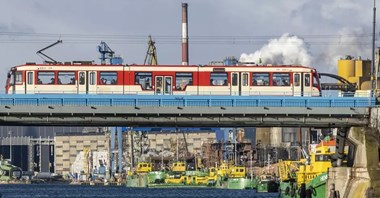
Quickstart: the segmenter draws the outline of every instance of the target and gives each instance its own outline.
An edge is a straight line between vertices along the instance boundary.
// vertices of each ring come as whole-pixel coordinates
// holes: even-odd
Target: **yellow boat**
[[[186,170],[186,162],[174,162],[171,166],[171,172],[168,172],[165,181],[166,184],[184,184],[185,179],[186,175],[185,176]]]
[[[303,184],[312,191],[314,197],[324,197],[326,188],[327,172],[330,167],[332,167],[331,158],[335,154],[334,150],[337,143],[333,140],[323,141],[316,146],[315,151],[310,152],[310,157],[306,155],[305,151],[304,151],[306,158],[302,159],[299,161],[279,161],[278,167],[280,179],[280,189],[282,197],[294,197],[298,196],[297,193]],[[345,154],[348,154],[347,149],[344,150]]]
[[[217,180],[217,169],[215,168],[211,168],[207,171],[193,170],[186,170],[186,163],[184,162],[174,162],[171,167],[171,171],[167,173],[166,179],[165,180],[165,184],[179,185],[196,186],[214,186]]]

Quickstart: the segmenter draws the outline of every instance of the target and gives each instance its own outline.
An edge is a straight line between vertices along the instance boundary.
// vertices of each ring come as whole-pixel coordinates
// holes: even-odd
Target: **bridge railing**
[[[0,100],[0,106],[4,106],[9,108],[12,106],[124,106],[139,107],[143,106],[158,107],[232,107],[315,107],[348,107],[352,108],[359,107],[371,107],[375,106],[375,99],[370,97],[294,97],[272,96],[190,96],[180,95],[176,96],[168,95],[162,95],[160,96],[150,95],[92,95],[63,94],[59,95],[57,94],[23,95],[14,94],[16,95],[1,95]]]
[[[371,97],[371,92],[369,91],[344,92],[333,90],[325,90],[320,93],[314,92],[305,92],[283,91],[239,91],[221,91],[217,90],[209,91],[179,91],[173,90],[173,92],[166,93],[162,92],[161,93],[157,93],[152,90],[136,91],[131,91],[127,90],[121,91],[115,91],[99,90],[84,92],[79,92],[75,90],[70,91],[52,90],[45,90],[41,91],[35,90],[37,91],[32,91],[22,92],[21,94],[74,94],[84,94],[93,95],[104,94],[127,95],[193,95],[212,96],[216,95],[231,96],[235,96],[239,95],[244,96],[297,96],[330,97]],[[17,93],[21,93],[18,90]]]

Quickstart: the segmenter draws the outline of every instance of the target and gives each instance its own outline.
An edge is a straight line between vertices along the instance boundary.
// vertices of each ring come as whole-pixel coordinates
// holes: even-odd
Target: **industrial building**
[[[27,136],[13,136],[11,137],[5,137],[0,140],[0,153],[5,159],[9,159],[13,165],[20,167],[23,171],[34,172],[54,172],[54,139],[50,138],[34,138]]]
[[[104,133],[80,133],[67,135],[58,133],[54,138],[55,144],[55,173],[65,175],[73,173],[73,169],[77,169],[77,167],[88,167],[87,161],[95,166],[99,162],[91,162],[91,160],[83,159],[87,156],[88,157],[90,152],[94,155],[99,152],[109,153],[109,137]],[[77,159],[78,155],[82,155],[83,161],[79,161],[79,163]],[[72,166],[76,160],[77,160],[77,163],[76,167],[72,167]],[[108,165],[108,161],[103,162]],[[82,169],[85,173],[87,171]],[[87,153],[87,155],[83,154]]]
[[[138,162],[153,161],[163,158],[167,161],[182,160],[186,160],[187,158],[202,154],[202,145],[205,143],[211,143],[216,141],[216,132],[210,129],[206,130],[193,130],[179,131],[163,129],[164,130],[154,130],[149,132],[145,131],[129,131],[124,135],[123,140],[125,142],[123,150],[127,171],[131,165]],[[130,141],[133,136],[133,143]],[[132,147],[134,148],[132,153]]]
[[[143,130],[136,128],[133,133],[128,128],[124,128],[122,137],[123,145],[121,163],[115,155],[119,152],[118,145],[111,149],[109,128],[102,128],[80,127],[81,132],[75,132],[76,128],[72,127],[66,129],[62,127],[0,127],[1,133],[3,137],[0,141],[0,154],[9,160],[11,144],[12,146],[12,161],[14,165],[21,167],[23,171],[38,172],[52,172],[64,175],[75,173],[79,174],[84,173],[84,168],[88,167],[87,173],[93,169],[98,169],[101,165],[108,171],[112,165],[111,161],[113,160],[114,173],[118,170],[118,166],[122,166],[123,172],[130,169],[131,165],[143,161],[158,161],[163,157],[169,161],[197,156],[202,156],[205,165],[210,165],[225,158],[228,153],[226,147],[216,152],[218,145],[222,143],[233,142],[234,138],[239,139],[238,151],[239,156],[247,156],[253,154],[253,161],[268,161],[268,154],[271,154],[273,160],[289,157],[295,159],[299,157],[299,141],[304,145],[317,140],[320,132],[306,128],[237,128],[205,128],[171,129],[147,129]],[[15,135],[28,134],[32,133],[40,134],[45,137],[15,137]],[[134,162],[132,159],[131,136],[134,140]],[[98,158],[108,158],[100,164]],[[288,148],[281,150],[272,148]],[[86,154],[86,148],[90,149]],[[83,163],[86,158],[87,163]]]

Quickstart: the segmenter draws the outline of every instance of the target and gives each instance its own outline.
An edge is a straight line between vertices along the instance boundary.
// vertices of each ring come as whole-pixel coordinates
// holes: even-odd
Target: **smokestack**
[[[182,3],[182,65],[188,65],[189,63],[188,43],[188,21],[187,16],[188,18],[187,10],[188,4],[186,3]]]

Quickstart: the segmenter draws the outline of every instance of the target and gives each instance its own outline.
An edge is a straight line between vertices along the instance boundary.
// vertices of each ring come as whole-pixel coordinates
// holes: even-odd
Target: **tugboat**
[[[257,192],[278,192],[278,189],[279,185],[276,177],[275,174],[270,174],[269,172],[271,168],[270,167],[270,156],[268,156],[268,160],[267,169],[268,172],[261,175],[260,176],[257,185]]]
[[[257,181],[253,178],[247,178],[246,175],[246,167],[242,166],[232,166],[229,170],[227,184],[227,188],[230,189],[253,189],[256,182]]]
[[[130,172],[127,177],[127,184],[126,182],[127,187],[148,187],[149,185],[162,184],[165,182],[166,177],[167,173],[163,170],[153,170],[154,166],[153,167],[153,163],[141,162],[137,164],[137,168],[136,173],[134,173]]]
[[[298,191],[306,191],[314,197],[325,197],[327,176],[327,172],[330,167],[332,167],[331,159],[335,152],[332,152],[333,149],[331,147],[336,145],[336,141],[333,140],[323,141],[316,146],[315,152],[311,152],[309,157],[303,149],[303,151],[305,158],[298,161],[280,161],[278,166],[280,175],[280,188],[279,188],[281,197],[300,197]]]
[[[247,177],[246,171],[246,167],[244,166],[229,165],[227,162],[222,162],[218,169],[217,167],[216,170],[216,174],[217,178],[215,187],[219,188],[236,189],[256,189],[257,179],[251,175],[251,177]]]
[[[275,177],[273,175],[269,174],[262,174],[264,175],[260,175],[259,180],[257,186],[257,192],[278,192],[278,188],[279,186],[277,182]]]

